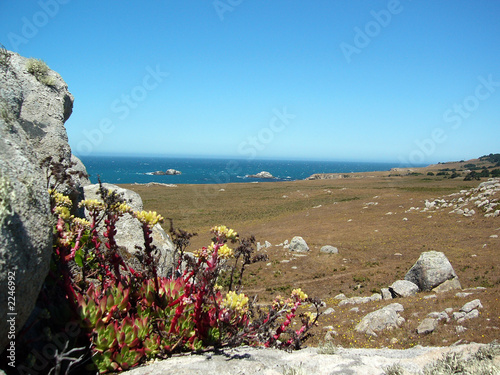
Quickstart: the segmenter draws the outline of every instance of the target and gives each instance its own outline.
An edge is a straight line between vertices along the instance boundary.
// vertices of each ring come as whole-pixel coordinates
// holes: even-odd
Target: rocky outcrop
[[[135,255],[142,253],[138,248],[144,248],[144,240],[142,228],[140,222],[129,214],[126,214],[119,219],[116,226],[117,232],[115,239],[119,247],[128,254]],[[158,269],[159,276],[166,276],[171,269],[173,262],[174,245],[167,234],[158,223],[152,229],[153,245],[157,247]],[[118,192],[127,203],[134,211],[143,211],[143,203],[140,195],[130,190],[122,188],[112,184],[102,183],[103,187],[109,190]],[[102,200],[98,194],[99,184],[89,185],[84,187],[84,191],[85,199],[93,199]]]
[[[321,173],[319,174],[314,174],[306,178],[305,180],[316,180],[335,179],[340,179],[345,177],[345,175],[343,174],[335,174]]]
[[[417,285],[421,291],[429,291],[449,280],[456,279],[458,280],[457,276],[452,266],[444,253],[435,251],[423,252],[417,261],[405,276],[405,280],[409,281]]]
[[[23,326],[33,308],[42,283],[48,272],[49,262],[52,249],[52,226],[47,185],[47,172],[40,167],[42,159],[51,158],[55,161],[69,165],[71,161],[71,153],[64,124],[72,112],[73,97],[68,90],[67,85],[57,73],[48,70],[47,74],[50,78],[50,86],[40,82],[26,68],[28,59],[7,51],[9,58],[6,64],[0,64],[0,291],[0,316],[6,317],[8,312],[15,312],[15,327],[17,331]],[[5,317],[0,322],[0,350],[6,345],[9,326]],[[15,305],[8,303],[8,277],[15,274]],[[6,309],[13,307],[14,311]]]
[[[228,375],[244,374],[251,375],[312,374],[317,375],[343,374],[362,375],[381,375],[389,373],[388,367],[397,365],[402,370],[396,373],[415,374],[421,374],[426,366],[430,365],[448,353],[462,353],[465,359],[487,345],[471,344],[458,347],[442,348],[418,346],[408,350],[380,349],[353,349],[335,348],[332,353],[326,354],[315,348],[308,348],[290,353],[276,349],[263,349],[248,347],[242,347],[226,350],[220,354],[209,353],[172,358],[147,365],[122,373],[126,375],[203,375],[209,374]],[[493,367],[495,372],[498,367]]]
[[[500,216],[500,202],[498,196],[500,189],[500,179],[492,178],[487,181],[480,183],[477,188],[473,188],[468,190],[464,189],[459,192],[435,199],[425,200],[424,207],[412,207],[405,212],[413,211],[426,212],[431,212],[441,210],[447,210],[451,214],[456,214],[468,217],[478,214],[482,214],[486,217],[496,217]]]

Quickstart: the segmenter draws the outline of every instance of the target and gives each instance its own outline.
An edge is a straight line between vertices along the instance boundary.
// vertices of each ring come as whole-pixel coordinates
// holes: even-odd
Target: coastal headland
[[[498,298],[500,290],[499,253],[500,217],[488,214],[472,197],[479,194],[478,186],[489,178],[464,180],[472,169],[480,171],[486,166],[492,172],[497,166],[487,160],[476,159],[400,170],[343,174],[341,178],[331,178],[286,182],[239,183],[218,185],[188,185],[166,186],[122,185],[141,194],[146,209],[157,211],[166,218],[172,218],[175,226],[199,234],[192,239],[190,251],[210,244],[209,228],[222,223],[234,229],[242,236],[254,235],[260,243],[259,251],[268,254],[269,261],[250,265],[245,275],[243,291],[251,296],[256,295],[261,303],[268,302],[278,294],[287,295],[293,288],[300,287],[311,296],[320,297],[333,312],[322,317],[315,336],[307,344],[316,345],[323,341],[326,332],[332,332],[335,343],[344,347],[385,347],[403,349],[417,345],[442,346],[468,342],[489,343],[500,336],[500,305]],[[336,296],[342,293],[347,297],[367,297],[403,278],[422,253],[430,251],[443,252],[452,265],[466,294],[457,294],[457,290],[442,293],[422,292],[410,297],[391,301],[403,304],[405,322],[397,329],[381,332],[376,337],[356,332],[354,328],[365,315],[390,303],[385,301],[377,301],[356,305],[340,305]],[[415,329],[430,313],[452,309],[457,312],[461,306],[473,299],[480,299],[483,307],[478,318],[459,324],[452,320],[438,325],[433,333],[419,335]],[[306,253],[292,252],[286,245],[294,236],[302,236],[311,250]],[[319,250],[326,245],[337,247],[339,254],[326,254]],[[494,190],[486,201],[492,204],[500,199],[500,193]]]

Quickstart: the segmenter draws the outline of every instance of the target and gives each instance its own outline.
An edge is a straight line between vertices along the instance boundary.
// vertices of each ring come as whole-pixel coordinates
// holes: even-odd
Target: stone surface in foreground
[[[295,352],[289,353],[275,349],[264,349],[244,347],[228,350],[221,354],[208,353],[201,355],[192,355],[180,357],[176,357],[134,369],[122,374],[131,375],[170,375],[213,374],[224,375],[243,374],[282,375],[286,369],[300,369],[305,374],[325,375],[330,374],[368,374],[372,375],[383,374],[386,368],[397,363],[409,373],[418,373],[427,365],[441,358],[443,354],[452,351],[464,352],[464,356],[477,350],[481,347],[480,343],[460,346],[443,348],[431,347],[417,347],[406,350],[382,349],[337,349],[335,354],[318,354],[316,348],[308,348]]]

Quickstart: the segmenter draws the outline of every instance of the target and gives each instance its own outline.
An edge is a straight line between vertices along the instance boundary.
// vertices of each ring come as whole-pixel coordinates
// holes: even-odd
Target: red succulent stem
[[[297,309],[300,306],[301,302],[300,300],[295,302],[293,307],[291,308],[290,313],[286,315],[286,320],[277,328],[276,332],[269,341],[265,343],[265,346],[268,347],[273,344],[276,340],[278,340],[281,335],[286,329],[290,324],[292,319],[295,317],[295,313]]]

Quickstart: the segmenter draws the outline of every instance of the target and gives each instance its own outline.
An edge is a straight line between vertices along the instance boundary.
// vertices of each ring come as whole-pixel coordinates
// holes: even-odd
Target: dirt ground
[[[315,345],[322,341],[327,330],[333,330],[335,343],[344,347],[372,347],[407,348],[417,345],[447,346],[457,342],[487,343],[500,338],[500,304],[498,300],[500,288],[500,217],[487,217],[480,211],[469,217],[450,212],[451,208],[422,212],[426,201],[441,198],[451,199],[450,194],[477,187],[481,181],[464,181],[464,164],[475,161],[441,164],[420,169],[349,174],[340,178],[287,182],[243,183],[219,185],[180,185],[176,187],[133,185],[122,186],[140,193],[146,210],[156,210],[166,218],[172,218],[176,226],[199,235],[193,238],[191,250],[208,245],[212,226],[222,224],[237,230],[242,237],[253,235],[262,245],[267,240],[272,246],[259,251],[268,255],[269,260],[249,266],[244,279],[244,292],[250,296],[258,295],[259,301],[269,302],[278,294],[285,295],[298,286],[310,296],[321,298],[334,312],[321,318],[309,345]],[[356,305],[339,306],[335,296],[343,292],[347,297],[368,296],[404,277],[421,253],[430,250],[441,251],[448,257],[464,289],[481,287],[465,298],[456,296],[456,291],[436,294],[436,298],[424,298],[435,293],[419,293],[414,297]],[[392,302],[403,304],[405,322],[399,329],[382,332],[376,338],[356,333],[353,329],[364,315]],[[453,319],[447,323],[441,322],[433,334],[417,335],[416,328],[429,312],[453,308],[456,312],[467,302],[479,298],[483,306],[479,318],[457,324]],[[278,245],[295,236],[302,236],[311,250],[306,255],[294,253]],[[461,176],[453,179],[437,175],[441,170],[456,168]],[[324,244],[338,247],[339,254],[324,254],[319,251]],[[464,332],[457,333],[457,325],[466,327]]]

